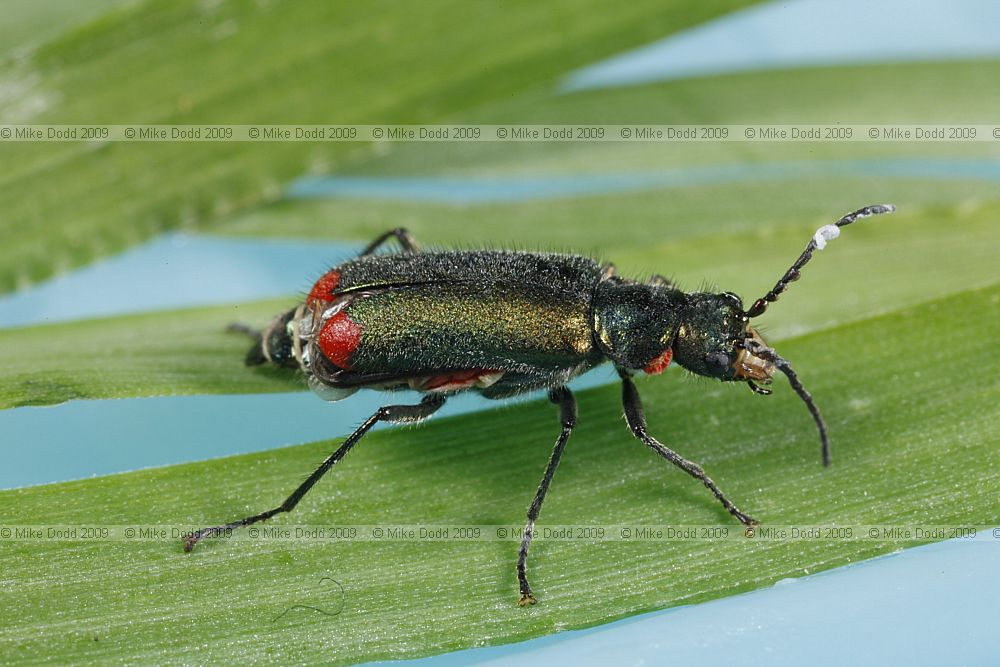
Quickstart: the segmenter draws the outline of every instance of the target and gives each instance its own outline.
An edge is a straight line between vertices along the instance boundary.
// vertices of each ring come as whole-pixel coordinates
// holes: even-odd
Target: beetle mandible
[[[871,205],[818,229],[802,253],[770,291],[746,309],[735,293],[684,292],[659,275],[645,284],[617,276],[614,266],[575,255],[504,251],[422,251],[406,229],[394,229],[377,238],[356,257],[330,270],[316,282],[302,304],[277,317],[261,333],[245,329],[257,339],[245,358],[247,365],[271,364],[303,370],[309,386],[327,401],[340,400],[362,388],[385,390],[414,389],[425,395],[417,405],[385,405],[365,421],[278,507],[223,525],[200,529],[185,539],[184,551],[191,551],[199,540],[291,511],[321,477],[341,460],[377,422],[413,423],[431,416],[454,393],[473,390],[491,400],[547,388],[549,399],[559,407],[561,430],[527,515],[516,568],[522,606],[536,603],[526,575],[527,555],[541,507],[576,420],[576,402],[566,383],[602,363],[612,361],[621,379],[624,414],[630,431],[654,452],[702,482],[734,517],[749,528],[758,523],[736,507],[701,468],[649,435],[633,374],[661,374],[673,360],[692,373],[725,381],[743,381],[756,393],[766,395],[775,370],[782,372],[810,412],[819,430],[824,465],[829,465],[829,440],[821,413],[788,362],[767,345],[749,321],[761,315],[798,276],[813,254],[855,220],[896,210],[892,205]],[[403,252],[376,255],[376,249],[395,237]]]

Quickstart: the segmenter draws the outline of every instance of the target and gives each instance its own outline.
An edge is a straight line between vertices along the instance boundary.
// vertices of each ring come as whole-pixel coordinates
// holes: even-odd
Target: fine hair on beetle
[[[768,345],[753,323],[800,277],[803,267],[847,226],[860,219],[894,211],[893,205],[872,205],[857,210],[815,231],[804,250],[767,293],[745,308],[739,295],[707,287],[688,293],[658,274],[641,281],[619,276],[614,265],[580,255],[506,250],[423,250],[405,228],[392,229],[374,240],[359,255],[324,272],[298,305],[272,319],[261,331],[239,324],[231,329],[251,336],[254,342],[244,358],[248,367],[265,364],[302,371],[309,387],[323,400],[339,401],[364,388],[387,392],[415,390],[423,396],[417,404],[385,404],[345,438],[279,506],[229,523],[200,529],[187,536],[183,549],[190,552],[198,542],[293,510],[304,495],[378,423],[412,424],[432,416],[455,394],[468,391],[499,400],[542,389],[557,407],[561,428],[528,511],[517,559],[518,605],[527,606],[537,602],[527,578],[527,557],[544,499],[577,420],[577,404],[568,382],[600,365],[612,362],[620,380],[625,421],[633,436],[658,456],[700,481],[733,517],[750,529],[759,523],[735,505],[701,467],[650,435],[634,375],[658,375],[674,362],[694,375],[727,382],[743,382],[754,394],[769,395],[774,374],[780,372],[809,411],[819,433],[823,465],[831,463],[827,423],[788,360]],[[401,247],[397,253],[376,252],[392,239]]]

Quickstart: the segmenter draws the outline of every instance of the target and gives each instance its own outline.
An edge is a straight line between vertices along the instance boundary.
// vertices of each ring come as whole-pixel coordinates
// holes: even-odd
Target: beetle
[[[191,551],[199,540],[290,512],[325,473],[340,461],[377,422],[412,423],[432,416],[452,394],[472,390],[491,400],[543,389],[559,410],[561,429],[528,512],[516,566],[521,607],[537,602],[527,579],[527,555],[541,507],[577,418],[576,402],[567,382],[605,362],[613,363],[620,378],[625,419],[633,435],[660,456],[703,483],[730,514],[750,529],[759,522],[737,508],[700,466],[659,442],[648,431],[640,397],[632,377],[639,373],[660,374],[674,361],[689,372],[728,382],[745,382],[753,392],[766,396],[775,370],[784,374],[813,417],[820,434],[823,465],[829,465],[829,442],[825,421],[788,361],[768,346],[749,321],[763,314],[800,274],[813,255],[855,220],[896,210],[891,204],[866,206],[818,229],[800,256],[769,291],[746,309],[736,293],[684,292],[662,276],[643,283],[618,276],[613,265],[576,255],[495,250],[424,252],[405,228],[396,228],[378,237],[356,257],[324,273],[299,305],[274,319],[260,333],[242,327],[256,339],[245,360],[247,365],[269,364],[302,370],[310,387],[325,400],[338,401],[363,388],[391,391],[411,388],[424,395],[418,404],[382,406],[342,442],[280,506],[233,522],[196,531],[185,538],[184,551]],[[393,238],[399,242],[400,253],[376,253]]]

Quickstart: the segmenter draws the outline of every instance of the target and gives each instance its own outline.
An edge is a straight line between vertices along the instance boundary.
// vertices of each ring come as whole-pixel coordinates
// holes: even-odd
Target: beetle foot
[[[231,524],[229,525],[203,528],[188,535],[183,541],[183,549],[186,553],[190,553],[201,540],[206,537],[218,537],[230,533],[235,526]]]
[[[517,602],[518,606],[523,607],[527,607],[536,604],[537,600],[530,592],[525,592],[527,593],[522,593]]]
[[[741,523],[749,529],[753,529],[755,527],[760,525],[760,522],[748,515],[734,508],[733,507],[732,513]]]
[[[760,526],[760,522],[751,518],[752,517],[745,517],[749,520],[743,522],[745,526],[745,536],[748,538],[753,538],[755,535],[755,529]]]

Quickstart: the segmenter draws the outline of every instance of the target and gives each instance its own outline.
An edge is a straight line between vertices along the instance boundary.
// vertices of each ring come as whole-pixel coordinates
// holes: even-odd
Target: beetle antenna
[[[787,376],[792,387],[805,404],[813,417],[820,434],[823,466],[830,466],[830,451],[826,425],[811,395],[803,386],[789,363],[781,357],[776,355],[776,367]]]
[[[751,339],[747,339],[744,344],[745,348],[754,355],[772,362],[783,373],[787,376],[793,389],[806,405],[818,428],[821,442],[823,466],[830,466],[830,450],[826,424],[819,411],[811,395],[803,386],[789,362],[780,356],[772,349],[762,345]],[[757,387],[750,387],[756,391]]]
[[[821,250],[826,247],[827,242],[838,237],[840,233],[840,228],[848,225],[859,219],[895,211],[895,206],[891,204],[867,206],[846,215],[832,225],[825,225],[817,230],[804,251],[771,290],[763,297],[757,300],[745,314],[750,318],[754,318],[764,314],[769,304],[777,300],[780,294],[786,290],[791,282],[798,280],[800,276],[800,270],[811,260],[815,250]]]

